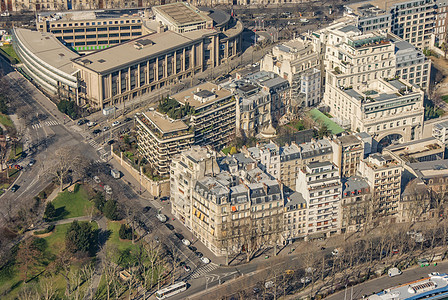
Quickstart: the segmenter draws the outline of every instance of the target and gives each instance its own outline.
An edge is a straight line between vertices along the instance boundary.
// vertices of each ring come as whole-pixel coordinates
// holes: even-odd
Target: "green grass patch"
[[[9,157],[10,160],[15,160],[19,158],[22,154],[23,148],[23,144],[21,143],[16,143],[15,147],[13,146],[12,145],[11,151]]]
[[[128,250],[134,251],[138,248],[138,244],[132,244],[132,241],[126,240],[121,240],[119,237],[119,230],[122,223],[118,221],[113,221],[107,220],[107,228],[109,232],[109,238],[107,241],[107,245],[111,251],[110,254],[114,262],[118,262],[121,253]]]
[[[12,45],[10,43],[9,45],[5,45],[0,47],[8,56],[12,58],[18,60],[16,61],[20,62],[20,60]]]
[[[226,155],[228,155],[230,152],[232,147],[230,145],[229,147],[223,148],[221,151]]]
[[[6,127],[13,128],[14,128],[14,125],[12,121],[8,115],[2,114],[0,112],[0,123]]]
[[[294,120],[289,123],[292,127],[298,131],[301,131],[305,129],[305,125],[304,125],[302,120]]]
[[[445,95],[441,97],[444,102],[448,103],[448,95]]]
[[[74,192],[65,191],[61,193],[53,200],[53,204],[57,212],[57,216],[56,219],[63,219],[79,217],[87,215],[87,210],[93,206],[93,203],[89,201],[88,193],[83,186],[80,186],[78,191]]]

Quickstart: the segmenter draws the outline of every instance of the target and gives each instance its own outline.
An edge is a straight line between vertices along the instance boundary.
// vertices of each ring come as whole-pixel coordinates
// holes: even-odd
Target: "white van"
[[[166,216],[162,214],[157,214],[156,216],[159,221],[162,222],[166,222],[167,220]]]
[[[121,174],[119,173],[121,172],[115,169],[111,169],[111,174],[113,178],[118,179],[119,179]]]
[[[391,267],[388,271],[388,276],[391,277],[397,276],[402,274],[402,273],[398,268],[394,267],[392,269]]]

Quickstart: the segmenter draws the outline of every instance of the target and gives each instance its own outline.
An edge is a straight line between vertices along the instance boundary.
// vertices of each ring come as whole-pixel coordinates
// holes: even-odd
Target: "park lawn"
[[[87,215],[87,210],[93,206],[93,203],[89,201],[88,192],[80,185],[78,190],[76,193],[74,192],[65,191],[59,194],[52,202],[58,214],[57,219],[63,219],[79,217]]]
[[[130,249],[132,251],[137,249],[138,245],[138,243],[132,244],[132,241],[125,240],[121,240],[119,237],[119,230],[121,226],[122,223],[118,221],[112,221],[108,220],[107,223],[107,228],[109,232],[110,230],[110,235],[107,241],[107,245],[112,247],[113,248],[118,250],[118,252],[122,252],[122,251]],[[114,262],[117,262],[119,258],[119,253],[111,253]]]
[[[14,49],[12,45],[5,45],[0,47],[3,51],[11,57],[16,59],[17,61],[21,61],[20,60]]]
[[[9,116],[4,114],[0,113],[0,123],[6,127],[9,128],[14,128],[14,125],[12,121]]]
[[[18,143],[17,145],[16,143],[15,150],[13,146],[10,152],[9,159],[12,160],[18,159],[22,154],[23,149],[23,145],[22,143]]]
[[[444,102],[448,103],[448,95],[445,95],[441,97]]]

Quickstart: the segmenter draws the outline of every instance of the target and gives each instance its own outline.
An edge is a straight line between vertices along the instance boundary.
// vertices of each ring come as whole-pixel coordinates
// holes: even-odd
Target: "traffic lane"
[[[437,266],[431,265],[427,267],[422,268],[418,266],[403,271],[403,274],[398,276],[393,277],[383,276],[379,278],[373,279],[353,287],[353,297],[356,299],[362,298],[363,295],[371,295],[379,292],[387,288],[390,288],[396,286],[427,277],[429,273],[434,272],[446,273],[448,268],[448,261],[444,261],[437,264]],[[327,299],[332,300],[341,300],[345,299],[345,290],[331,296],[327,297]],[[351,288],[349,288],[349,292],[351,293]]]

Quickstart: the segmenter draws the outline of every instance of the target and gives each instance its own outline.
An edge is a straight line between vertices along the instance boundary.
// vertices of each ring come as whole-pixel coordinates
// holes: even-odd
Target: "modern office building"
[[[169,97],[161,102],[157,111],[153,110],[136,116],[137,126],[138,145],[140,153],[144,156],[160,176],[169,176],[169,164],[174,156],[192,145],[209,146],[219,151],[232,139],[235,133],[235,99],[228,90],[222,89],[217,85],[207,82]],[[162,106],[166,103],[176,105],[169,116],[163,112]]]
[[[80,105],[78,90],[79,85],[78,80],[78,70],[72,66],[71,60],[79,58],[79,55],[71,51],[62,45],[60,41],[50,34],[19,28],[13,28],[12,32],[14,48],[21,61],[21,68],[32,80],[38,86],[51,95],[59,98],[74,101]]]
[[[374,138],[379,144],[380,149],[395,140],[402,142],[406,142],[416,140],[421,138],[423,130],[424,110],[423,102],[424,96],[424,92],[414,86],[396,79],[387,81],[382,79],[371,80],[358,88],[347,86],[333,86],[328,84],[324,99],[325,103],[330,109],[330,113],[343,123],[349,124],[352,131],[366,132]]]
[[[341,206],[341,182],[338,170],[334,164],[328,161],[314,162],[306,164],[304,168],[299,171],[296,183],[296,191],[300,193],[306,201],[306,205],[308,209],[307,217],[306,234],[306,238],[320,238],[332,235],[340,232],[341,224],[340,214]]]
[[[359,172],[367,181],[371,189],[372,197],[372,219],[376,224],[381,221],[398,222],[397,218],[399,210],[399,202],[401,195],[401,184],[403,168],[401,163],[389,155],[383,155],[376,153],[369,155],[366,159],[361,160]]]
[[[288,42],[273,47],[272,52],[268,54],[261,60],[260,65],[261,70],[274,72],[283,78],[287,79],[291,88],[290,93],[291,101],[288,108],[291,112],[296,112],[298,108],[316,105],[320,102],[321,92],[321,75],[319,55],[315,44],[310,41],[299,39],[295,39]]]
[[[36,26],[39,31],[51,33],[68,47],[80,52],[89,52],[110,47],[150,33],[155,32],[144,25],[149,19],[145,19],[143,13],[135,10],[134,13],[129,15],[129,11],[123,11],[122,14],[117,14],[117,11],[111,12],[103,10],[94,10],[92,11],[70,11],[54,13],[55,12],[43,12],[38,14]]]

